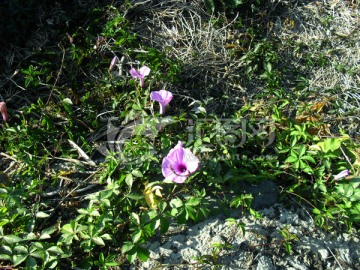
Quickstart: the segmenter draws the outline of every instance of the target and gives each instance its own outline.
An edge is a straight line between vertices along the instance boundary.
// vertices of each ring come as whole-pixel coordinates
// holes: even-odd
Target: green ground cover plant
[[[358,116],[360,99],[352,80],[359,72],[359,66],[334,63],[332,42],[344,42],[333,39],[321,44],[301,42],[292,37],[282,39],[269,33],[276,28],[275,14],[284,12],[285,5],[251,0],[245,1],[195,1],[198,9],[179,13],[179,28],[164,26],[173,38],[167,46],[160,46],[163,33],[153,34],[150,21],[150,31],[141,20],[152,12],[167,23],[170,8],[182,12],[180,0],[166,6],[143,6],[131,1],[109,1],[105,3],[72,1],[78,12],[68,13],[68,6],[59,3],[51,10],[44,9],[47,1],[31,1],[26,8],[39,13],[43,24],[33,26],[40,31],[28,37],[26,45],[17,35],[16,46],[6,39],[0,41],[8,46],[1,71],[4,81],[0,98],[8,107],[0,107],[3,119],[0,130],[0,266],[28,269],[103,269],[126,268],[138,261],[146,261],[150,256],[145,244],[155,237],[166,234],[171,224],[194,224],[212,215],[209,197],[217,198],[227,208],[240,208],[243,213],[259,219],[261,215],[251,207],[252,194],[237,194],[232,200],[220,197],[234,186],[271,180],[279,187],[283,203],[290,197],[312,209],[315,222],[323,230],[345,230],[358,234],[360,215],[360,162]],[[351,86],[346,93],[338,91],[341,85],[335,84],[319,90],[309,72],[331,65],[348,80]],[[215,265],[220,252],[231,245],[217,243],[211,256],[197,258],[200,264]],[[283,248],[291,254],[291,244],[297,238],[285,229],[281,231]],[[14,3],[1,6],[1,11],[20,11]],[[18,28],[10,25],[4,30],[7,37]],[[244,226],[229,219],[229,223],[245,233]],[[204,32],[196,32],[198,22],[208,37],[202,44]],[[297,23],[287,17],[287,28]],[[325,28],[333,18],[322,18]],[[356,46],[350,37],[344,46]],[[296,63],[292,53],[302,56]],[[249,92],[243,91],[244,86],[255,90]],[[223,52],[225,59],[218,59]]]

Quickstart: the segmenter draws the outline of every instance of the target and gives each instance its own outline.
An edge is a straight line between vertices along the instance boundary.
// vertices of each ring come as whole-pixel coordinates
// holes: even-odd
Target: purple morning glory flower
[[[119,60],[117,56],[114,56],[112,59],[108,70],[111,71],[112,71],[113,67],[114,68],[118,61]]]
[[[145,76],[149,75],[151,69],[148,67],[146,66],[142,66],[138,71],[133,68],[131,68],[129,72],[130,72],[131,76],[140,80],[140,85],[143,89],[144,85],[144,80]]]
[[[168,155],[163,159],[162,166],[162,173],[166,180],[171,180],[176,183],[184,183],[188,176],[195,172],[199,165],[199,161],[197,157],[187,148],[183,148],[183,144],[179,141],[177,145],[172,149],[170,151]]]
[[[173,98],[173,94],[170,92],[165,90],[162,90],[158,91],[152,91],[150,95],[150,99],[159,102],[160,106],[160,114],[164,114],[165,110],[165,109],[168,104],[172,99]]]
[[[349,175],[350,173],[350,171],[346,169],[347,170],[344,170],[338,174],[334,176],[334,179],[335,181],[343,178]]]
[[[96,50],[97,49],[105,42],[105,38],[102,36],[98,36],[96,43],[93,48]]]
[[[0,102],[0,112],[2,115],[3,121],[5,122],[9,121],[9,117],[6,103],[4,102]]]

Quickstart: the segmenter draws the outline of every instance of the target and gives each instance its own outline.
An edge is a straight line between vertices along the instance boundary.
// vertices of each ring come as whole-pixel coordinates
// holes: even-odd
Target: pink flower
[[[148,67],[146,66],[142,66],[138,71],[133,68],[131,68],[129,72],[130,72],[131,76],[140,80],[140,85],[143,89],[144,85],[144,80],[145,76],[149,75],[151,69]]]
[[[0,102],[0,111],[2,115],[2,117],[4,121],[5,122],[9,121],[9,116],[7,111],[7,107],[5,102]]]
[[[336,181],[345,177],[349,175],[350,174],[349,170],[345,169],[347,170],[344,170],[338,174],[334,176],[334,180]]]
[[[102,36],[98,36],[96,43],[93,48],[96,50],[97,49],[105,42],[105,38]]]
[[[110,71],[108,72],[112,71],[112,70],[117,63],[118,61],[118,57],[116,56],[115,55],[112,59],[108,70]]]
[[[150,99],[159,102],[160,106],[160,113],[161,115],[164,114],[166,106],[167,106],[169,102],[173,99],[173,94],[170,92],[165,90],[162,90],[158,91],[152,91],[150,95]]]
[[[171,180],[176,183],[184,183],[188,176],[195,172],[199,165],[199,161],[197,157],[188,149],[183,147],[182,143],[179,141],[178,143],[169,153],[163,160],[162,165],[162,173],[166,180]]]

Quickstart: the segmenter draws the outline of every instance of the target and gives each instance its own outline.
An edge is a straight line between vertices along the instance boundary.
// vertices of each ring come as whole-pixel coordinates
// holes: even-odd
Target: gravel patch
[[[204,221],[186,228],[172,228],[164,238],[151,241],[147,246],[151,252],[150,259],[146,262],[132,267],[131,269],[211,269],[215,266],[219,269],[320,269],[360,269],[360,249],[359,236],[354,232],[330,232],[325,232],[316,227],[308,211],[292,202],[288,207],[281,203],[276,203],[269,207],[259,210],[263,217],[257,220],[250,216],[242,216],[239,209],[233,210],[232,215],[238,223],[243,223],[245,227],[245,236],[238,226],[228,224],[224,215],[212,217]],[[292,253],[287,253],[283,245],[284,239],[279,230],[287,230],[296,238],[291,241]],[[213,245],[217,243],[225,247],[217,250]],[[200,258],[208,263],[200,263]]]

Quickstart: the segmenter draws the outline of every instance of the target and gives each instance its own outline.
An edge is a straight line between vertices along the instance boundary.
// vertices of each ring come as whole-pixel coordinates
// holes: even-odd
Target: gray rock
[[[265,256],[261,256],[258,261],[258,263],[256,269],[257,270],[271,270],[275,269],[271,259],[269,257]]]
[[[286,208],[281,204],[276,204],[261,211],[263,218],[256,220],[249,214],[236,219],[238,223],[243,223],[246,231],[244,236],[238,227],[234,225],[228,225],[225,220],[227,216],[221,215],[208,219],[184,230],[173,227],[162,243],[156,239],[147,245],[150,250],[150,258],[148,262],[137,265],[130,269],[163,269],[171,265],[175,266],[171,269],[192,269],[195,265],[200,269],[212,269],[212,263],[205,264],[200,262],[197,258],[202,257],[216,263],[222,270],[243,269],[321,269],[341,269],[339,263],[344,270],[359,269],[360,261],[360,241],[355,229],[351,234],[329,233],[322,231],[314,225],[310,218],[305,221],[299,219],[303,210],[295,205],[291,208]],[[298,239],[291,242],[293,254],[286,253],[282,243],[283,238],[279,232],[286,224],[290,232],[296,235]],[[215,243],[223,244],[223,248],[216,249],[211,245]],[[225,243],[230,243],[232,247],[226,247]]]

